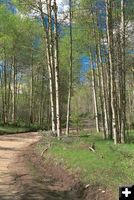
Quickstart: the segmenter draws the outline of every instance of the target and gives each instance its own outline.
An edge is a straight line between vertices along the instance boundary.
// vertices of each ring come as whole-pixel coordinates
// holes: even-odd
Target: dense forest
[[[0,0],[0,200],[37,200],[97,200],[134,199],[134,188],[133,184],[134,178],[133,168],[134,164],[134,0]]]
[[[71,0],[61,2],[54,0],[15,0],[13,1],[0,1],[0,102],[0,124],[7,125],[33,127],[44,130],[49,130],[60,139],[62,133],[68,136],[71,130],[88,129],[103,133],[104,139],[110,139],[114,141],[114,144],[127,142],[127,134],[129,130],[134,128],[134,34],[134,0]]]

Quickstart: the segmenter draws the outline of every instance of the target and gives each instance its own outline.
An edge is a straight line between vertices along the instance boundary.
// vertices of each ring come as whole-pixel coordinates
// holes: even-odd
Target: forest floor
[[[37,130],[37,128],[35,127],[28,127],[22,126],[8,125],[3,125],[5,126],[1,125],[0,126],[0,135],[13,134],[23,133],[30,132],[36,132]]]

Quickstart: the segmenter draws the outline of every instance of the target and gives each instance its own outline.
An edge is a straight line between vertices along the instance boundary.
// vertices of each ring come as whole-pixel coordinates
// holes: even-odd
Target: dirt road
[[[28,178],[30,178],[28,171],[29,170],[25,167],[25,163],[21,159],[21,155],[24,150],[25,149],[32,144],[38,141],[40,138],[39,134],[35,133],[30,133],[26,134],[18,134],[14,135],[0,136],[0,200],[10,199],[8,200],[16,199],[18,198],[17,195],[21,188],[19,188],[20,186],[20,184],[18,184],[18,178],[24,176],[28,181]]]
[[[40,140],[41,136],[37,133],[25,133],[23,134],[10,135],[4,136],[0,136],[0,200],[75,200],[79,199],[76,194],[76,191],[72,191],[68,190],[68,192],[66,186],[64,189],[64,183],[62,186],[62,182],[58,182],[58,181],[54,179],[52,173],[50,176],[51,170],[51,166],[49,167],[48,172],[44,173],[36,172],[35,173],[36,178],[33,177],[33,173],[36,169],[34,167],[31,174],[30,159],[27,158],[33,156],[35,159],[35,155],[32,155],[32,152],[29,151],[31,145]],[[60,169],[59,172],[60,175]],[[50,174],[49,172],[50,169]]]

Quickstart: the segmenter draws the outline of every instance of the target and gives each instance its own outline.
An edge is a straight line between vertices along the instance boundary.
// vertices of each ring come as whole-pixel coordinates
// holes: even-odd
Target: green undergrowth
[[[0,135],[7,134],[13,134],[27,132],[31,131],[31,128],[24,127],[20,127],[11,125],[6,125],[4,126],[0,125]]]
[[[132,143],[126,144],[122,144],[114,145],[112,141],[107,140],[103,140],[102,135],[100,134],[93,133],[87,136],[82,133],[83,137],[73,137],[66,140],[66,139],[59,141],[55,139],[49,139],[49,137],[44,137],[43,141],[37,145],[37,149],[41,152],[47,144],[47,143],[51,142],[51,146],[49,150],[44,154],[44,157],[50,155],[55,159],[61,163],[75,173],[78,173],[81,178],[85,183],[93,185],[99,185],[109,187],[116,191],[117,191],[119,186],[124,185],[129,185],[134,184],[134,172],[133,168],[134,164],[134,144]],[[95,153],[88,150],[88,146],[90,146],[95,141]],[[134,135],[134,131],[132,131],[130,136]]]

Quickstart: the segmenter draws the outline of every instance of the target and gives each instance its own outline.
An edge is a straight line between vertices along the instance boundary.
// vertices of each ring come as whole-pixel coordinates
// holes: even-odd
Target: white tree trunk
[[[122,110],[121,115],[121,143],[124,143],[125,141],[125,137],[126,121],[126,75],[125,58],[125,1],[123,0],[121,0],[121,23],[120,27],[121,41],[121,46],[122,62],[121,60],[122,68],[122,79],[121,92],[122,90],[121,95],[121,112]]]
[[[106,95],[104,83],[104,68],[101,56],[100,46],[98,46],[98,50],[100,63],[100,72],[101,80],[102,94],[103,104],[104,114],[105,126],[106,136],[108,139],[109,135],[108,122],[107,107]]]
[[[71,100],[72,84],[72,63],[73,65],[72,61],[73,57],[72,52],[73,54],[72,43],[72,0],[69,0],[70,10],[70,63],[69,78],[69,85],[68,98],[67,109],[67,113],[66,128],[66,136],[70,135],[69,134],[69,126],[70,116],[71,104]]]
[[[91,65],[92,79],[92,87],[93,93],[94,107],[95,114],[96,128],[97,132],[100,132],[99,124],[98,111],[97,95],[96,88],[95,72],[93,65],[93,62],[91,57],[90,56],[91,60]]]
[[[58,44],[58,29],[57,14],[58,9],[57,5],[56,0],[54,0],[54,7],[53,5],[54,9],[54,27],[55,43],[54,41],[55,45],[55,54],[54,52],[55,59],[55,63],[54,61],[55,65],[55,86],[56,92],[55,90],[56,94],[56,119],[57,133],[58,139],[60,139],[61,133],[61,127],[60,112],[60,103],[59,88],[59,52],[57,51],[59,51],[58,47],[59,49]]]
[[[111,28],[111,20],[112,22],[111,16],[112,18],[111,13],[111,0],[105,0],[106,4],[106,18],[107,32],[108,48],[108,54],[110,66],[110,71],[111,87],[111,100],[112,116],[112,124],[113,122],[112,126],[113,130],[114,143],[117,144],[118,140],[117,142],[117,132],[116,115],[116,105],[115,103],[116,99],[115,82],[114,77],[115,79],[114,75],[115,71],[114,73],[113,55],[112,57],[113,51],[113,44],[112,40],[113,34]]]
[[[56,130],[55,123],[55,116],[54,112],[55,114],[54,103],[54,98],[53,93],[54,95],[53,86],[53,76],[51,63],[52,63],[51,59],[50,44],[50,37],[52,36],[49,36],[50,31],[48,30],[50,30],[50,26],[52,25],[48,24],[48,28],[46,27],[44,14],[43,11],[43,6],[41,0],[40,0],[39,5],[39,7],[41,15],[43,25],[45,34],[46,44],[47,61],[48,70],[49,78],[49,86],[50,96],[51,112],[51,121],[52,127],[52,131],[55,135]],[[46,1],[47,6],[48,6],[48,1]],[[46,8],[49,9],[51,9],[51,7],[47,8],[49,7]],[[50,12],[48,10],[46,11]],[[47,16],[50,17],[52,16]]]

